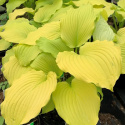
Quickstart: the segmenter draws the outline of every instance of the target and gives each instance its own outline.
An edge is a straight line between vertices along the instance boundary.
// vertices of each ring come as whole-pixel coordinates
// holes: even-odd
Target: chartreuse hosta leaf
[[[27,12],[31,14],[34,14],[35,11],[31,8],[24,8],[22,9],[17,9],[13,12],[9,14],[9,20],[13,20],[16,19],[17,16],[21,16],[25,14]]]
[[[10,1],[6,4],[7,8],[7,12],[10,13],[17,7],[18,7],[22,4],[28,0],[8,0]]]
[[[97,9],[101,8],[105,10],[107,12],[108,16],[109,17],[112,13],[113,15],[114,9],[113,11],[112,7],[114,4],[109,3],[104,0],[93,0],[95,1],[91,0],[81,0],[79,1],[73,1],[73,2],[76,6],[80,6],[88,3],[92,4],[95,9]]]
[[[122,62],[122,74],[125,74],[125,42],[120,44],[121,50]]]
[[[118,5],[119,6],[124,9],[125,9],[125,0],[119,0]]]
[[[103,17],[99,17],[101,18],[97,21],[93,34],[93,36],[94,40],[98,40],[102,41],[105,40],[112,41],[115,35],[114,33],[106,21],[105,21]]]
[[[88,0],[90,4],[91,3],[93,6],[96,7],[96,5],[98,5],[97,8],[99,5],[104,5],[102,6],[103,7],[103,6],[110,6],[111,4],[105,1],[105,0],[94,0],[94,1],[93,0]],[[101,7],[101,6],[100,7]]]
[[[7,0],[0,0],[0,5],[3,5],[6,1]]]
[[[71,48],[79,47],[80,46],[86,42],[91,36],[94,28],[94,22],[96,17],[94,13],[94,11],[92,7],[93,6],[88,4],[86,5],[79,7],[81,8],[75,9],[70,9],[67,13],[67,14],[61,21],[61,38],[63,39],[67,46],[69,46]]]
[[[53,110],[54,110],[55,106],[53,101],[52,98],[52,96],[46,106],[45,105],[42,109],[42,114],[48,113],[49,112]]]
[[[30,66],[34,69],[39,71],[40,70],[44,71],[46,74],[50,71],[52,71],[56,73],[58,75],[56,76],[61,76],[62,74],[62,72],[58,67],[56,63],[55,59],[51,54],[47,53],[42,53],[40,54],[36,57],[36,58],[31,64]]]
[[[0,31],[1,33],[4,29],[4,25],[1,25],[0,27]]]
[[[15,20],[8,20],[6,24],[1,26],[0,27],[0,37],[1,35],[1,34],[6,28],[11,27],[13,27],[11,26],[17,24],[15,23],[20,23],[24,22],[29,23],[29,20],[24,18],[19,18]]]
[[[5,23],[4,28],[6,28],[16,23],[27,22],[28,24],[29,20],[25,18],[18,18],[15,20],[8,20],[6,24]]]
[[[37,28],[41,27],[43,25],[40,23],[38,23],[33,20],[30,20],[29,22],[30,24],[35,26]]]
[[[124,43],[125,43],[125,26],[124,28],[120,28],[117,33],[116,37],[117,41],[119,44]]]
[[[55,21],[59,21],[60,20],[66,15],[67,11],[71,9],[72,8],[74,7],[70,5],[70,6],[63,7],[61,8],[57,11],[55,13],[50,19],[49,22]]]
[[[40,8],[41,6],[45,6],[47,4],[52,4],[54,0],[39,0],[37,1],[36,2],[36,9]]]
[[[20,42],[31,45],[36,45],[36,39],[37,41],[40,37],[44,37],[51,40],[54,40],[60,37],[60,23],[58,20],[57,22],[53,22],[49,23],[46,24],[34,31],[29,33],[26,39],[25,39]]]
[[[0,36],[7,41],[15,43],[21,43],[21,40],[25,39],[29,33],[29,32],[33,32],[32,31],[36,30],[36,28],[34,26],[30,25],[28,21],[24,19],[16,19],[18,20],[13,20],[9,21],[9,24],[8,22],[6,26],[5,24],[5,28],[3,32],[0,32]]]
[[[31,62],[32,61],[37,57],[40,52],[41,54],[41,50],[37,47],[39,46],[24,45],[16,45],[18,46],[14,47],[15,56],[16,56],[19,62],[22,66],[26,66],[30,64]]]
[[[7,62],[8,62],[11,56],[14,56],[14,52],[13,49],[10,49],[6,51],[6,55],[2,58],[2,65],[3,65]]]
[[[15,56],[10,56],[9,60],[7,60],[9,61],[5,63],[2,68],[3,73],[6,79],[7,79],[10,86],[12,85],[13,81],[21,77],[22,75],[23,74],[31,70],[33,68],[28,67],[24,67],[19,64],[19,62]]]
[[[62,4],[62,0],[54,0],[53,4],[52,5],[48,4],[43,7],[39,8],[39,9],[35,14],[34,19],[36,22],[43,23],[47,22],[56,11],[57,10],[61,8]]]
[[[108,15],[106,11],[105,12],[104,8],[94,8],[94,13],[96,14],[97,18],[100,18],[101,15],[107,22],[108,19]],[[97,21],[98,21],[98,20],[97,19]]]
[[[115,13],[115,15],[117,18],[119,22],[123,22],[125,18],[125,11],[123,10],[117,10]]]
[[[72,2],[75,6],[79,7],[83,5],[88,3],[88,0],[81,0],[77,1],[72,1]],[[69,2],[70,2],[70,1],[69,0]]]
[[[74,50],[70,48],[65,45],[65,44],[61,39],[61,38],[55,40],[51,40],[44,38],[40,38],[37,42],[37,44],[41,50],[45,52],[50,53],[56,58],[56,57],[59,52],[68,51],[72,51]]]
[[[59,115],[65,120],[67,124],[72,125],[96,125],[98,121],[98,114],[100,107],[100,100],[98,95],[97,94],[97,90],[95,86],[93,84],[84,82],[77,79],[73,79],[71,85],[66,82],[59,82],[56,89],[52,95],[55,106],[56,109]]]
[[[75,54],[77,53],[71,52],[60,52],[57,56],[57,61],[56,59],[57,64],[62,71],[68,72],[78,79],[86,81],[90,83],[93,83],[100,87],[105,88],[112,90],[113,90],[113,86],[114,86],[116,81],[121,73],[121,55],[120,50],[119,48],[115,46],[113,42],[105,41],[96,41],[94,42],[88,42],[83,46],[80,49],[80,55]]]
[[[103,9],[107,12],[108,16],[108,17],[114,13],[115,9],[115,5],[113,4],[110,5],[112,6],[107,6],[104,8]]]
[[[116,39],[117,39],[117,43],[120,47],[121,49],[122,63],[122,74],[125,74],[125,28],[123,28],[119,29],[119,31],[117,32]]]
[[[102,7],[111,5],[104,0],[93,0],[95,1],[91,0],[80,0],[78,1],[72,1],[76,6],[80,6],[84,4],[90,3],[91,4],[95,7],[99,7],[97,6]]]
[[[1,111],[2,115],[5,119],[6,124],[9,125],[18,125],[26,123],[30,121],[30,119],[31,119],[37,116],[40,112],[41,108],[45,106],[48,102],[50,98],[51,94],[55,89],[57,84],[56,74],[53,72],[49,72],[48,75],[44,75],[46,74],[42,71],[38,71],[32,70],[22,75],[20,78],[13,82],[13,86],[6,90],[5,95],[6,97],[4,101],[1,105]]]
[[[0,39],[0,51],[5,50],[12,44],[8,42],[3,39]]]

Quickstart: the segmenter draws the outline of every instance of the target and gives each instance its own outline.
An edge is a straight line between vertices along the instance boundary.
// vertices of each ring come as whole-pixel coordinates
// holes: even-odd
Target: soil
[[[116,117],[108,113],[105,114],[101,113],[99,114],[100,124],[103,125],[123,125],[119,122],[121,121],[117,121],[119,120],[115,118]]]
[[[65,122],[60,118],[55,110],[53,111],[43,115],[41,115],[34,120],[31,121],[35,121],[35,125],[65,125]],[[121,123],[115,116],[108,113],[99,113],[99,119],[100,119],[98,124],[96,125],[124,125],[122,124]],[[37,118],[37,122],[36,120]]]

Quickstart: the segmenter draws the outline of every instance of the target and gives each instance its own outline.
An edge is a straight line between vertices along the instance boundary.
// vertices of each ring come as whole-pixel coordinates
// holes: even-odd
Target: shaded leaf
[[[3,125],[4,123],[4,119],[1,115],[0,117],[0,125]]]
[[[29,65],[31,62],[32,61],[38,56],[38,54],[42,53],[41,52],[38,47],[38,46],[23,45],[18,45],[15,47],[14,48],[15,55],[18,60],[20,64],[20,65],[25,66]]]
[[[9,14],[9,20],[13,20],[16,19],[17,16],[21,16],[25,14],[27,12],[33,14],[34,14],[34,10],[31,8],[24,8],[22,9],[17,9],[13,12]]]
[[[13,49],[8,49],[10,50],[7,50],[5,55],[2,59],[2,65],[3,65],[7,62],[9,61],[10,57],[15,55]]]
[[[7,9],[7,13],[11,13],[16,7],[18,7],[26,1],[28,0],[9,0],[9,1],[6,5]]]
[[[39,0],[37,1],[36,2],[36,9],[40,8],[41,6],[45,6],[47,4],[52,4],[54,0]]]
[[[71,51],[74,50],[70,48],[65,45],[65,44],[60,38],[55,40],[51,40],[44,38],[40,38],[37,42],[37,44],[41,50],[45,52],[50,53],[56,58],[56,57],[59,52],[67,51]]]
[[[121,10],[119,10],[115,12],[115,14],[119,22],[123,22],[125,18],[125,11]]]
[[[3,39],[1,39],[0,42],[0,51],[5,50],[12,44],[8,42]]]
[[[7,0],[0,0],[0,5],[3,5],[6,1]]]
[[[45,105],[42,109],[42,114],[48,113],[49,112],[53,110],[54,110],[55,106],[53,101],[52,98],[52,96],[46,106]]]
[[[38,55],[36,59],[32,62],[30,66],[36,70],[39,70],[37,71],[41,70],[45,72],[46,74],[50,71],[52,71],[56,73],[58,75],[56,76],[61,76],[62,72],[58,67],[56,63],[55,59],[51,54],[47,53],[42,53]]]
[[[94,30],[93,35],[94,40],[98,40],[103,41],[103,40],[112,41],[113,40],[115,35],[113,31],[108,24],[104,19],[105,18],[101,17],[100,18],[97,22]]]

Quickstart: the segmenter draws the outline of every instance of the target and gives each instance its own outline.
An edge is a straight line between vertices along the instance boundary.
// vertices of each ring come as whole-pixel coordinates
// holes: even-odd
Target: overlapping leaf
[[[94,13],[95,13],[97,18],[99,19],[101,15],[107,22],[108,18],[108,15],[106,11],[105,12],[104,8],[94,8]],[[97,21],[98,21],[98,20],[97,19]]]
[[[16,57],[14,56],[12,56],[8,59],[10,60],[3,65],[3,70],[2,68],[3,72],[3,73],[6,79],[8,80],[10,86],[11,84],[12,86],[13,81],[21,77],[22,75],[23,74],[27,72],[33,68],[28,67],[24,67],[20,65]]]
[[[69,11],[68,11],[67,15],[61,20],[61,38],[63,39],[67,46],[69,46],[71,48],[79,47],[80,46],[86,42],[91,36],[94,28],[94,23],[96,16],[95,17],[94,12],[92,6],[88,4],[88,5],[81,6],[81,7],[77,9],[73,9]]]
[[[56,22],[54,22],[48,23],[39,28],[33,32],[29,33],[26,39],[25,39],[20,42],[31,45],[36,45],[36,39],[37,41],[40,37],[44,37],[51,40],[54,40],[60,37],[60,22],[58,21]]]
[[[0,0],[0,5],[3,5],[6,1],[7,0]]]
[[[0,36],[7,41],[15,43],[21,43],[21,40],[25,39],[29,33],[30,32],[35,31],[36,29],[34,26],[30,25],[28,21],[24,19],[18,19],[16,20],[12,20],[8,22],[5,26],[5,28],[3,32],[0,32]],[[27,41],[27,43],[29,42],[31,41]]]
[[[58,67],[56,63],[55,59],[51,54],[47,53],[42,53],[38,55],[36,59],[32,62],[30,66],[36,70],[39,70],[37,71],[41,70],[45,72],[46,74],[50,71],[52,71],[56,73],[58,75],[56,76],[61,76],[62,72]]]
[[[125,28],[121,28],[117,33],[116,38],[118,43],[116,43],[120,46],[121,50],[122,62],[122,74],[125,74]]]
[[[60,20],[65,16],[69,9],[70,11],[70,9],[74,7],[72,6],[66,6],[68,7],[63,7],[61,8],[57,11],[55,13],[50,19],[49,22],[55,21],[59,21]]]
[[[62,4],[62,0],[54,0],[54,3],[52,5],[48,4],[43,7],[39,8],[39,9],[35,14],[34,19],[36,22],[43,23],[47,22],[50,18],[56,11],[57,10],[61,8]]]
[[[122,62],[122,74],[125,74],[125,42],[120,44],[121,50]]]
[[[7,8],[7,12],[10,13],[14,10],[14,9],[22,4],[28,0],[8,0],[10,1],[6,4]]]
[[[55,107],[59,115],[65,120],[67,124],[72,125],[96,125],[98,121],[98,114],[100,107],[100,100],[97,94],[97,92],[96,87],[92,84],[86,83],[86,82],[75,79],[74,78],[71,84],[71,85],[66,82],[60,82],[57,84],[57,88],[53,94],[52,93],[53,100],[55,104]]]
[[[54,110],[55,106],[53,101],[52,98],[52,96],[46,106],[45,105],[42,109],[42,114],[48,113],[49,112],[53,110]]]
[[[114,33],[108,24],[104,19],[105,18],[101,17],[100,18],[97,22],[94,30],[93,35],[94,40],[98,40],[103,41],[103,40],[112,41],[115,35]]]
[[[39,0],[37,1],[36,2],[36,9],[40,8],[41,6],[45,6],[47,4],[52,4],[54,0]]]
[[[119,0],[118,2],[118,6],[123,7],[121,8],[125,9],[125,0]]]
[[[17,9],[13,12],[9,14],[9,20],[13,20],[16,19],[17,16],[21,16],[25,14],[27,12],[33,14],[34,14],[35,11],[31,8],[24,8],[22,9]]]
[[[91,0],[88,0],[88,2],[92,4],[94,6],[95,5],[99,5],[97,6],[102,5],[104,5],[101,7],[105,6],[109,6],[112,5],[104,0],[93,0],[95,1]]]
[[[65,44],[60,38],[55,40],[51,40],[44,38],[40,38],[37,42],[37,44],[41,50],[45,52],[50,53],[56,58],[56,57],[59,52],[67,51],[71,51],[74,50],[70,48],[65,45]]]
[[[36,71],[32,70],[25,74],[17,80],[13,82],[13,86],[6,90],[5,95],[6,97],[4,101],[1,105],[2,112],[2,116],[6,119],[5,121],[7,125],[18,125],[26,123],[30,121],[30,119],[31,119],[37,116],[40,112],[42,107],[44,107],[48,102],[50,98],[52,92],[55,90],[57,82],[56,78],[56,74],[52,72],[49,72],[47,76],[46,76],[44,72],[40,71]]]
[[[122,29],[119,29],[116,36],[117,40],[117,41],[120,45],[120,43],[125,43],[125,28],[120,28]]]
[[[27,22],[28,24],[29,20],[24,18],[23,18],[19,18],[15,20],[8,20],[6,24],[5,25],[1,25],[0,28],[0,32],[1,30],[0,34],[0,36],[2,31],[3,33],[4,29],[7,29],[5,28],[9,27],[15,24],[16,23]]]
[[[110,3],[108,3],[104,0],[93,0],[95,1],[91,0],[79,0],[77,1],[72,1],[77,7],[78,5],[78,7],[88,3],[92,4],[94,7],[98,7],[98,6],[103,8],[105,6],[110,6]]]
[[[71,52],[60,52],[57,56],[57,61],[56,59],[57,64],[62,71],[68,72],[74,76],[78,79],[86,81],[90,83],[92,82],[98,86],[112,90],[113,90],[113,86],[114,86],[116,81],[121,73],[121,56],[120,49],[116,47],[113,43],[114,42],[104,41],[97,41],[90,43],[86,43],[85,45],[80,48],[80,55],[75,54],[77,53]]]
[[[88,0],[81,0],[77,1],[72,1],[72,2],[75,6],[79,7],[83,5],[88,3]]]
[[[0,39],[0,51],[5,50],[12,44],[8,42],[3,39]]]
[[[108,17],[114,13],[115,9],[115,7],[116,7],[113,3],[112,6],[107,6],[104,8],[103,9],[107,12],[108,16]]]
[[[10,49],[6,51],[6,55],[2,58],[2,65],[3,65],[7,62],[9,61],[10,57],[15,55],[13,49]]]
[[[125,17],[125,11],[121,10],[117,10],[115,13],[116,16],[119,22],[120,22],[124,21]]]
[[[14,47],[15,56],[16,56],[19,62],[22,66],[26,66],[30,64],[31,62],[32,61],[37,57],[40,52],[41,54],[41,52],[38,47],[38,46],[23,45],[16,45],[18,46]]]

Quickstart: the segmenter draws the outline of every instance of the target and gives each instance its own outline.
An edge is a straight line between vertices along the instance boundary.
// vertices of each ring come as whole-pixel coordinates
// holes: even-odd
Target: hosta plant
[[[6,41],[6,43],[12,43],[16,44],[9,50],[8,50],[2,60],[3,65],[2,70],[4,75],[8,81],[9,87],[5,92],[5,99],[1,106],[1,112],[7,125],[16,125],[25,124],[38,115],[42,108],[42,113],[46,113],[53,110],[55,108],[61,118],[63,118],[68,125],[96,125],[98,121],[98,115],[102,98],[101,88],[106,88],[112,91],[115,84],[120,75],[125,73],[125,28],[115,29],[113,24],[111,28],[107,22],[109,17],[114,17],[114,23],[119,23],[115,14],[114,4],[110,4],[103,0],[81,0],[77,1],[73,0],[37,0],[39,1],[31,0],[20,0],[16,1],[10,0],[7,4],[7,9],[9,16],[8,22],[0,28],[0,32],[1,40]],[[31,3],[33,4],[28,4],[27,2]],[[18,9],[14,8],[18,7]]]

